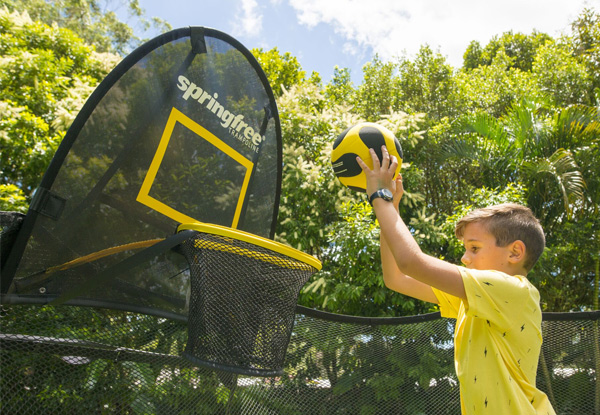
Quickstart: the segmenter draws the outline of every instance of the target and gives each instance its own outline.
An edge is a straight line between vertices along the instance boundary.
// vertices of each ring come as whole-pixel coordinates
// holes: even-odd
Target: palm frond
[[[575,203],[583,201],[586,189],[586,184],[582,174],[571,152],[562,148],[556,151],[549,157],[529,160],[523,163],[523,168],[538,188],[546,188],[546,191],[551,193],[553,187],[558,189],[564,210],[567,216],[571,216],[573,212],[573,207]],[[553,182],[554,186],[547,186]]]
[[[457,131],[465,133],[474,133],[482,137],[497,143],[505,143],[509,141],[507,133],[504,127],[499,121],[499,120],[487,113],[478,113],[464,116],[456,124]]]
[[[591,140],[600,138],[600,115],[596,108],[582,105],[573,105],[557,113],[554,118],[554,123],[556,127],[555,140],[554,146],[569,148],[581,145]]]

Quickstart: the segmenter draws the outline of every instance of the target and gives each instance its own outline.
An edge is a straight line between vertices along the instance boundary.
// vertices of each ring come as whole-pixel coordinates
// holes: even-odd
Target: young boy
[[[465,267],[457,266],[423,253],[398,213],[398,204],[403,193],[402,177],[394,177],[398,161],[383,146],[382,160],[371,150],[374,168],[370,169],[361,159],[356,158],[367,177],[367,193],[381,227],[381,252],[384,280],[387,287],[403,294],[439,305],[442,316],[456,319],[455,335],[455,366],[460,385],[462,414],[524,415],[529,414],[556,415],[547,396],[536,388],[536,372],[542,340],[539,292],[525,277],[544,250],[545,240],[541,226],[528,208],[515,204],[505,204],[473,211],[460,220],[456,227],[456,236],[463,241],[466,250],[461,260]]]

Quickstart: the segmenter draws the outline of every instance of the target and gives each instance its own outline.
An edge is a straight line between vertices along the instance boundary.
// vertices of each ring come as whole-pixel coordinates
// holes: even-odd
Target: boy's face
[[[463,243],[465,247],[465,252],[461,260],[465,267],[472,269],[485,270],[494,270],[506,272],[509,268],[508,258],[510,257],[510,251],[509,246],[505,247],[496,246],[496,239],[481,222],[474,222],[466,225],[463,234]]]

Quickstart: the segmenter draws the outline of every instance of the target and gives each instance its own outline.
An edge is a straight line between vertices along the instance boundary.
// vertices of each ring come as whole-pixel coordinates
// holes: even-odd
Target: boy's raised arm
[[[387,288],[417,299],[437,304],[438,301],[430,286],[412,278],[402,273],[398,268],[392,253],[385,238],[381,234],[380,243],[381,257],[384,282]]]
[[[400,272],[422,283],[463,299],[466,299],[464,284],[457,266],[446,262],[423,253],[407,227],[399,215],[393,204],[380,198],[376,198],[373,202],[373,207],[380,225],[382,237],[384,238]],[[387,189],[394,192],[396,185],[402,186],[401,180],[395,181],[395,172],[397,165],[397,159],[389,156],[387,149],[383,147],[383,159],[381,163],[374,151],[370,150],[374,168],[371,170],[360,158],[356,158],[367,177],[367,194],[370,195],[380,189]]]

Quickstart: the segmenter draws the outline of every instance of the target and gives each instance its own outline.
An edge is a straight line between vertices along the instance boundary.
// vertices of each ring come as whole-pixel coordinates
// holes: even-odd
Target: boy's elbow
[[[392,276],[394,275],[389,275],[389,272],[386,272],[386,270],[384,267],[383,274],[383,282],[385,287],[389,289],[393,289],[392,287],[394,279],[398,277]]]
[[[403,256],[397,260],[397,265],[400,270],[406,275],[420,275],[422,271],[426,266],[427,255],[420,252],[413,255],[409,255]]]

